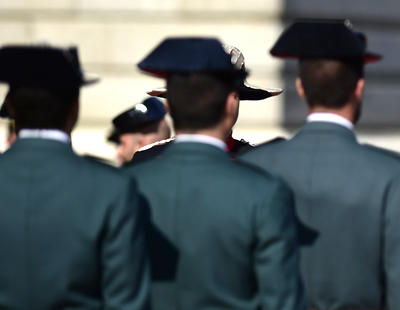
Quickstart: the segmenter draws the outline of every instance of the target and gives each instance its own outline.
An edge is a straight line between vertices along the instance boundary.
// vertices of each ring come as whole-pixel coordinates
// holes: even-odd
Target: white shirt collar
[[[179,143],[182,142],[189,142],[202,143],[214,146],[224,151],[226,150],[226,143],[221,140],[207,135],[195,134],[180,134],[176,136],[175,141],[175,142]]]
[[[313,113],[309,114],[307,118],[307,122],[328,122],[337,124],[347,128],[350,130],[354,130],[354,125],[348,120],[345,118],[339,115],[332,113],[323,112],[319,112],[317,113]]]
[[[27,138],[31,138],[46,139],[58,141],[65,143],[69,143],[70,139],[68,135],[64,132],[60,130],[54,129],[21,129],[19,132],[18,137],[22,139]]]

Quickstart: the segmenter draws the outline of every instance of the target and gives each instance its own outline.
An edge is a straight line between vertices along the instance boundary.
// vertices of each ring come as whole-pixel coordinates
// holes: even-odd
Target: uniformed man
[[[298,259],[296,221],[290,192],[281,181],[239,161],[231,161],[225,150],[225,140],[238,116],[239,95],[238,89],[246,73],[232,66],[230,58],[218,40],[206,38],[170,38],[162,42],[138,65],[141,70],[167,79],[168,100],[177,135],[175,141],[171,143],[160,158],[152,158],[125,169],[127,173],[138,178],[139,188],[150,207],[155,232],[150,240],[154,280],[152,284],[152,304],[154,309],[278,309],[302,309],[303,301],[297,263]]]
[[[115,117],[112,121],[114,128],[108,140],[117,143],[117,159],[120,164],[124,164],[130,161],[136,152],[143,147],[152,143],[169,138],[171,133],[169,126],[165,118],[166,114],[166,110],[162,102],[158,99],[154,97],[150,97],[137,104],[133,107]]]
[[[250,85],[244,78],[239,87],[239,96],[241,101],[247,100],[250,101],[257,101],[266,99],[281,94],[283,90],[279,88],[265,88],[265,89]],[[240,154],[249,150],[253,146],[243,139],[239,140],[232,137],[232,129],[225,141],[227,146],[226,150],[230,153],[233,158]],[[224,49],[231,57],[232,64],[238,69],[244,72],[246,71],[245,60],[243,53],[236,47],[228,45],[223,45]],[[158,155],[166,148],[166,143],[159,144],[155,143],[152,149],[147,148],[139,153],[136,159],[143,159]],[[161,88],[156,88],[147,93],[150,95],[165,98],[167,95],[167,87],[159,87]],[[280,136],[274,139],[274,141],[284,140]]]
[[[292,139],[258,147],[243,155],[243,159],[282,177],[294,191],[298,215],[305,225],[317,231],[320,235],[312,245],[302,248],[301,270],[305,285],[308,309],[400,309],[400,233],[397,226],[400,216],[399,157],[381,150],[361,145],[357,142],[353,128],[359,118],[364,87],[364,64],[379,60],[380,56],[367,51],[363,35],[355,31],[348,20],[299,20],[290,26],[280,37],[271,50],[271,55],[284,58],[291,57],[299,60],[299,77],[295,80],[298,93],[307,103],[309,113],[306,122]]]
[[[49,46],[30,46],[17,45],[0,47],[0,81],[9,84],[10,89],[7,102],[7,110],[15,122],[18,139],[0,158],[0,309],[146,309],[148,301],[148,272],[143,229],[143,217],[136,187],[131,180],[114,168],[77,156],[71,148],[70,134],[78,118],[80,87],[96,81],[87,79],[82,75],[76,48],[63,49]]]

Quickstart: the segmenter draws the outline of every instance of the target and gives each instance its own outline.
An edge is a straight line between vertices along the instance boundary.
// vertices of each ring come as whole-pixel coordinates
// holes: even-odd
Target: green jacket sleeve
[[[256,238],[257,242],[254,255],[255,263],[255,270],[261,298],[262,309],[278,309],[282,310],[305,309],[305,305],[301,280],[299,270],[299,251],[297,237],[297,222],[294,210],[294,201],[291,191],[282,183],[278,180],[272,187],[263,201],[257,208],[256,221]]]
[[[126,187],[121,189],[120,193],[110,211],[103,235],[103,242],[101,250],[102,264],[102,285],[104,304],[104,309],[134,310],[145,309],[149,309],[149,284],[150,286],[148,259],[147,255],[144,229],[146,224],[145,212],[140,204],[136,187],[133,183],[127,182]]]

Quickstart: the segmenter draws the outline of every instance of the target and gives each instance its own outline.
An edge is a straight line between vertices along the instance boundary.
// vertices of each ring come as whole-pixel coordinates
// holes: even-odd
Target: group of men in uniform
[[[174,139],[159,151],[148,153],[145,158],[118,169],[75,154],[70,145],[70,134],[78,117],[80,87],[95,82],[84,78],[76,50],[42,46],[5,46],[0,49],[0,81],[10,84],[5,108],[14,120],[18,138],[8,151],[0,156],[0,249],[0,309],[11,309],[224,309],[281,309],[286,310],[371,309],[399,309],[400,302],[400,241],[397,225],[400,215],[400,157],[395,153],[358,143],[352,129],[360,116],[364,84],[364,64],[379,60],[380,56],[367,51],[365,35],[354,30],[348,21],[327,20],[299,20],[286,29],[271,50],[272,56],[299,59],[299,76],[295,82],[299,96],[307,102],[309,113],[305,124],[293,138],[254,147],[234,158],[227,151],[227,144],[238,115],[239,101],[244,99],[247,71],[216,38],[167,38],[137,65],[144,72],[166,80],[166,96],[176,135]],[[158,99],[151,98],[114,118],[115,136],[136,132],[130,119],[143,120],[149,132],[155,132],[166,113]],[[150,114],[150,103],[160,107]]]
[[[163,130],[167,128],[166,123],[158,125],[158,134],[151,135],[143,129],[148,127],[155,117],[154,110],[160,111],[156,120],[164,121],[165,110],[168,110],[168,103],[165,103],[167,107],[161,108],[161,102],[156,97],[167,99],[167,87],[161,87],[150,90],[147,94],[153,96],[145,100],[141,103],[115,117],[112,121],[113,125],[113,129],[107,140],[117,145],[117,159],[118,163],[124,165],[150,157],[155,156],[163,151],[166,146],[175,139],[171,135],[171,131]],[[247,83],[246,79],[243,79],[238,89],[240,100],[254,101],[263,100],[281,94],[283,90],[278,88],[267,88],[265,89],[253,86]],[[226,151],[234,157],[250,149],[252,145],[246,141],[234,139],[231,132],[225,139],[226,147]],[[227,45],[223,45],[225,50],[231,57],[231,61],[234,66],[246,73],[245,61],[244,56],[238,48]],[[121,135],[120,132],[129,132],[129,135]],[[283,139],[277,136],[274,141]],[[142,104],[146,104],[146,108],[142,109]],[[141,143],[133,141],[138,141],[142,136]]]

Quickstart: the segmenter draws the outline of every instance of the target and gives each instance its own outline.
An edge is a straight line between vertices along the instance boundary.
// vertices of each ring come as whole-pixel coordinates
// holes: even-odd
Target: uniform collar
[[[350,121],[343,117],[337,114],[324,112],[319,112],[317,113],[313,113],[309,114],[307,118],[307,122],[325,122],[337,124],[346,128],[352,131],[354,130],[354,126]]]
[[[54,129],[21,129],[18,134],[18,138],[22,139],[31,138],[42,139],[53,140],[65,143],[70,143],[70,137],[64,132],[60,130]]]
[[[176,143],[185,142],[190,142],[201,143],[211,145],[216,147],[224,151],[226,150],[226,143],[221,140],[207,135],[195,134],[180,134],[176,136],[175,141]]]

